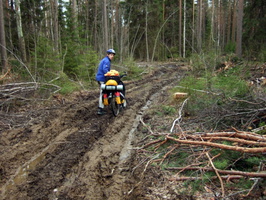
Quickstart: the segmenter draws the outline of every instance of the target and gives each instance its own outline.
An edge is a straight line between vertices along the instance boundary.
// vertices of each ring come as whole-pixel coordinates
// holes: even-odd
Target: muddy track
[[[165,86],[172,84],[176,84],[180,77],[180,73],[177,65],[158,66],[155,71],[141,80],[126,83],[128,106],[117,118],[113,117],[110,111],[105,116],[100,116],[96,115],[98,96],[97,90],[87,92],[72,101],[68,101],[65,105],[50,107],[40,110],[36,110],[36,117],[30,120],[26,126],[2,132],[0,135],[0,151],[1,155],[0,162],[0,175],[1,199],[76,199],[130,199],[129,192],[134,186],[137,181],[136,175],[132,175],[132,170],[135,165],[133,151],[130,150],[138,138],[134,137],[134,131],[138,125],[138,118],[144,110],[143,108],[154,94],[159,94]]]

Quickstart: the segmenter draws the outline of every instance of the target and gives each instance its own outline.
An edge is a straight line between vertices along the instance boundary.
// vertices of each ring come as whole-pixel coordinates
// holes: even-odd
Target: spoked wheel
[[[121,106],[122,105],[117,104],[115,98],[116,97],[114,97],[110,99],[110,104],[112,112],[115,117],[119,114]]]

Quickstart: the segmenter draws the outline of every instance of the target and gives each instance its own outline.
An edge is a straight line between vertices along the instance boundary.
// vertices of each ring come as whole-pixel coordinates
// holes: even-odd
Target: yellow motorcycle
[[[105,75],[106,81],[104,82],[106,83],[101,85],[101,89],[103,90],[102,95],[103,93],[103,103],[105,106],[109,106],[114,116],[116,117],[122,109],[126,108],[127,102],[125,96],[125,87],[121,79],[127,75],[126,73],[120,76],[118,71],[114,70],[112,70],[106,74]]]

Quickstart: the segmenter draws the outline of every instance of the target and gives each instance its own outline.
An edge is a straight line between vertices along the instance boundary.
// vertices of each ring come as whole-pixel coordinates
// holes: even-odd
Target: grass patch
[[[129,58],[124,61],[123,64],[125,66],[125,70],[127,71],[128,76],[124,78],[126,79],[124,80],[138,80],[142,79],[142,73],[148,68],[144,67],[139,67],[132,58],[129,57]]]
[[[179,85],[173,88],[171,92],[184,92],[188,93],[189,99],[186,106],[184,107],[184,111],[190,115],[198,117],[204,120],[204,124],[207,129],[213,129],[214,123],[217,129],[226,129],[233,126],[237,128],[243,128],[243,124],[248,123],[247,115],[238,115],[238,117],[233,117],[236,113],[243,112],[248,109],[253,110],[258,108],[260,104],[252,103],[259,100],[254,92],[258,91],[250,88],[247,83],[247,79],[250,75],[243,65],[237,65],[231,69],[218,73],[207,72],[201,77],[196,76],[192,73],[180,81]],[[254,127],[258,127],[257,123]],[[262,91],[259,92],[260,96]],[[246,126],[247,130],[248,126]]]

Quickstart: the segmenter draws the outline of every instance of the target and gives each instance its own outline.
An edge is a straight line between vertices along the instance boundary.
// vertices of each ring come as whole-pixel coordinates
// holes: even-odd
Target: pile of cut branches
[[[220,132],[208,133],[196,132],[160,133],[154,133],[148,125],[147,125],[141,120],[142,124],[148,129],[150,134],[145,139],[149,138],[152,140],[148,142],[140,149],[153,155],[153,159],[148,162],[150,163],[158,163],[166,169],[175,172],[169,179],[169,181],[191,181],[208,179],[210,182],[218,180],[221,188],[220,195],[222,197],[228,196],[226,192],[224,180],[226,180],[226,184],[234,180],[246,179],[255,181],[251,188],[241,191],[247,193],[243,196],[250,196],[254,188],[266,180],[266,161],[265,157],[266,149],[266,135],[262,135],[252,132],[239,131],[234,128],[234,132]],[[235,163],[250,157],[259,157],[259,164],[254,163],[251,169],[244,169],[235,168]],[[222,160],[221,157],[231,160],[226,167],[220,169],[215,165],[215,161]],[[190,158],[189,162],[185,161],[176,165],[171,164],[180,159],[180,152],[186,152]],[[230,158],[230,152],[238,152],[239,157]],[[212,172],[210,176],[206,176],[207,172]]]
[[[224,149],[237,151],[245,153],[261,153],[266,152],[266,136],[261,135],[251,132],[245,132],[238,131],[234,132],[228,132],[206,133],[194,133],[190,134],[180,133],[175,134],[176,137],[170,136],[166,136],[166,140],[171,140],[177,143],[192,145],[198,145],[218,148],[220,149]],[[233,142],[232,145],[227,145],[222,143],[222,141],[228,141]]]
[[[42,87],[44,89],[51,91],[59,90],[60,88],[59,86],[52,84],[33,82],[21,82],[17,83],[11,83],[0,85],[0,108],[2,108],[10,103],[17,102],[29,101],[32,100],[31,97],[33,97],[36,91]],[[35,100],[42,100],[44,99],[39,99],[33,98],[34,101]]]

